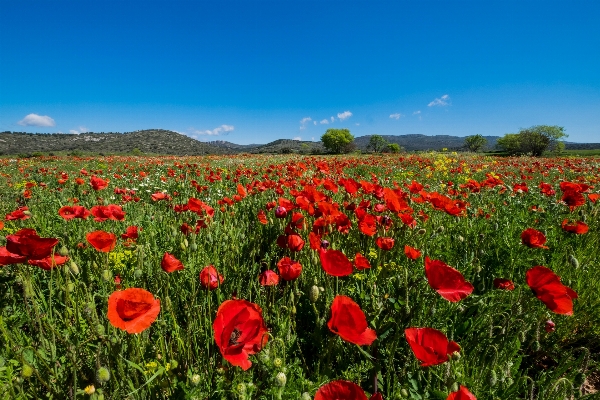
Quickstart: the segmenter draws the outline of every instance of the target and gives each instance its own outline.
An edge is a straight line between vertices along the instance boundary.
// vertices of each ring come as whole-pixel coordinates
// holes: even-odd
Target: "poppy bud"
[[[330,243],[326,240],[321,240],[320,248],[321,247],[323,249],[327,249],[329,247]]]
[[[201,376],[198,374],[193,374],[191,378],[191,382],[193,386],[197,386],[200,382],[201,380]]]
[[[458,361],[459,359],[460,361],[461,355],[458,351],[454,351],[451,355],[452,360]]]
[[[490,373],[488,382],[490,386],[494,387],[497,383],[497,375],[495,371],[493,369]]]
[[[197,251],[197,244],[193,242],[192,244],[191,242],[190,249],[193,252]]]
[[[458,241],[462,243],[463,241],[464,243],[464,238],[460,235],[459,234],[456,238]]]
[[[110,270],[106,269],[102,271],[102,279],[107,282],[112,280],[112,273]]]
[[[140,269],[135,269],[134,272],[134,277],[137,279],[141,278],[143,275],[143,271]]]
[[[280,372],[276,375],[275,379],[277,386],[282,387],[284,387],[285,386],[287,382],[287,378],[284,372]]]
[[[555,324],[553,321],[549,320],[547,320],[545,324],[545,331],[549,333],[554,332],[555,330]]]
[[[68,283],[66,289],[67,292],[72,292],[74,290],[75,286],[73,283]]]
[[[96,375],[96,377],[99,383],[104,383],[110,380],[110,374],[109,370],[105,367],[101,367],[97,370]]]
[[[314,303],[318,300],[319,294],[320,293],[319,288],[315,285],[313,285],[310,289],[309,294],[309,298],[312,303]]]
[[[457,392],[459,390],[459,386],[458,382],[454,382],[451,387],[450,390],[452,392]]]
[[[312,400],[312,398],[308,392],[303,392],[301,396],[301,400]]]
[[[275,358],[273,362],[273,364],[276,368],[280,368],[283,364],[283,360],[280,358]]]
[[[275,209],[275,214],[276,218],[285,218],[287,215],[287,210],[285,207],[279,206]]]
[[[62,256],[68,256],[69,252],[67,248],[64,246],[63,246],[58,250],[58,254]]]
[[[33,374],[33,369],[30,365],[26,364],[23,364],[21,372],[21,376],[24,378],[30,378]]]
[[[399,392],[401,392],[401,396],[407,398],[409,394],[408,395],[408,391],[404,388]]]
[[[79,269],[76,263],[71,260],[69,264],[69,268],[70,270],[74,275],[78,275],[79,273]]]
[[[381,218],[381,224],[383,225],[387,225],[391,222],[391,218],[388,216],[386,215]]]
[[[578,267],[579,269],[579,262],[572,253],[570,256],[569,254],[569,262],[571,265],[572,266],[577,269]]]
[[[417,233],[419,235],[424,235],[426,232],[427,231],[423,228],[422,228],[418,230]]]
[[[96,332],[98,335],[99,336],[103,336],[105,333],[105,329],[103,325],[102,324],[98,324],[97,326],[96,324]]]
[[[238,384],[236,388],[238,394],[243,398],[245,398],[246,390],[246,385],[242,382]]]
[[[443,233],[445,229],[444,226],[439,226],[436,231],[439,234]]]

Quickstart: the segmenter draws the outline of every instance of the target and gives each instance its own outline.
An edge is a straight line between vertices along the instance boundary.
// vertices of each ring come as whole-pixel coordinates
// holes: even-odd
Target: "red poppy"
[[[139,236],[139,234],[138,230],[141,230],[136,226],[130,226],[126,228],[126,233],[120,235],[122,239],[126,239],[137,240]]]
[[[561,199],[570,209],[572,212],[576,208],[585,204],[585,197],[581,192],[573,190],[568,190],[563,193]]]
[[[358,304],[349,297],[341,295],[337,295],[334,300],[331,306],[331,317],[327,324],[330,330],[346,341],[359,345],[371,345],[377,338],[375,330],[368,328],[368,326],[365,315]]]
[[[70,220],[76,218],[87,219],[91,213],[85,207],[81,206],[64,206],[59,209],[58,213],[61,217],[66,220]]]
[[[23,220],[27,219],[31,217],[31,215],[28,211],[28,207],[26,206],[22,206],[24,207],[20,207],[16,210],[8,214],[6,214],[5,219],[9,221],[14,220]]]
[[[278,262],[277,266],[280,274],[283,279],[287,281],[291,281],[297,279],[300,275],[302,271],[302,265],[298,262],[293,260],[288,257],[284,257]]]
[[[367,397],[362,388],[354,383],[349,381],[340,380],[336,380],[321,386],[315,394],[314,400],[336,400],[340,399],[347,400],[367,400]]]
[[[53,247],[58,243],[58,239],[52,238],[41,238],[34,229],[25,228],[20,230],[14,234],[6,236],[6,248],[8,252],[23,256],[35,260],[42,259],[49,256],[52,252]]]
[[[539,248],[548,249],[548,247],[543,244],[546,243],[546,238],[543,233],[532,228],[528,228],[522,232],[521,237],[522,243],[527,246],[531,248]]]
[[[547,333],[551,333],[555,331],[555,324],[552,320],[548,320],[545,322],[545,326],[544,328]]]
[[[167,252],[165,252],[161,261],[161,267],[165,272],[170,273],[175,272],[173,271],[183,270],[184,266],[181,261],[171,254]]]
[[[367,258],[362,255],[361,253],[357,253],[354,260],[354,265],[356,268],[360,270],[372,268]]]
[[[416,357],[421,363],[422,367],[434,366],[448,361],[448,356],[455,352],[460,352],[460,346],[453,341],[448,340],[444,333],[432,328],[424,327],[426,328],[406,328],[405,333],[406,339]]]
[[[430,260],[428,256],[425,259],[425,272],[430,286],[439,293],[442,297],[451,302],[457,302],[465,298],[472,293],[473,289],[474,289],[471,283],[467,282],[462,274],[457,270],[451,267],[439,260]]]
[[[477,399],[465,386],[461,385],[458,391],[450,393],[446,400],[477,400]]]
[[[376,219],[374,215],[366,213],[359,220],[358,226],[360,231],[364,234],[369,236],[373,236],[377,232]]]
[[[310,248],[314,250],[316,250],[320,248],[321,246],[321,236],[313,232],[310,232],[309,234],[309,238]]]
[[[268,222],[268,220],[264,211],[264,210],[261,209],[258,213],[257,217],[260,223],[265,224],[269,223]]]
[[[95,217],[94,221],[98,222],[102,222],[108,219],[113,220],[119,221],[123,221],[125,217],[125,213],[120,205],[111,204],[106,206],[95,206],[90,210],[92,215]]]
[[[61,256],[57,254],[49,255],[49,256],[42,259],[34,260],[28,260],[28,264],[36,266],[41,268],[45,270],[50,270],[57,266],[62,265],[68,261],[68,256]]]
[[[514,290],[515,287],[513,282],[511,280],[502,278],[495,278],[493,282],[494,288],[510,291]]]
[[[223,357],[232,364],[246,370],[250,368],[252,364],[248,357],[258,352],[267,344],[268,340],[267,328],[262,317],[262,310],[258,305],[244,300],[227,300],[220,305],[215,319],[213,325],[214,335],[216,343]]]
[[[155,202],[163,200],[169,201],[171,200],[171,196],[168,195],[168,193],[162,192],[157,192],[151,195],[151,199]]]
[[[563,285],[557,275],[548,268],[543,266],[536,266],[527,271],[526,276],[526,282],[532,290],[536,297],[540,300],[552,311],[558,314],[573,315],[573,299],[578,298],[577,293],[570,288]]]
[[[576,234],[583,234],[587,233],[589,229],[588,225],[584,222],[581,221],[571,222],[567,219],[564,219],[561,225],[564,231]]]
[[[420,257],[421,255],[421,251],[417,249],[407,245],[405,245],[404,250],[405,255],[409,258],[409,259],[414,260]]]
[[[337,276],[346,276],[351,274],[353,270],[352,263],[348,259],[345,254],[338,250],[327,250],[320,247],[318,251],[321,263],[323,269],[328,275]]]
[[[278,284],[279,282],[279,275],[275,272],[274,271],[269,269],[270,270],[266,270],[259,275],[259,283],[263,286],[274,286]]]
[[[6,248],[7,247],[0,247],[0,265],[4,266],[7,265],[13,264],[24,263],[25,262],[27,258],[23,256],[9,252]]]
[[[391,250],[393,247],[395,242],[393,238],[389,237],[378,237],[376,240],[376,245],[381,249],[387,251]]]
[[[126,331],[129,333],[140,333],[149,327],[156,319],[160,311],[160,300],[154,298],[153,294],[141,288],[130,288],[125,290],[113,292],[109,297],[108,302],[108,318],[111,324],[115,327]]]
[[[595,193],[591,194],[588,194],[588,197],[591,202],[596,203],[596,202],[600,197],[600,195]]]
[[[211,290],[215,289],[223,283],[224,279],[222,275],[217,271],[213,265],[208,266],[204,267],[200,274],[200,281],[202,286],[206,289]]]
[[[107,180],[103,180],[103,179],[96,176],[92,176],[90,180],[90,183],[95,191],[101,190],[106,188],[108,185],[109,181]]]
[[[104,252],[110,252],[115,248],[117,239],[115,234],[99,230],[87,234],[86,239],[97,251]]]

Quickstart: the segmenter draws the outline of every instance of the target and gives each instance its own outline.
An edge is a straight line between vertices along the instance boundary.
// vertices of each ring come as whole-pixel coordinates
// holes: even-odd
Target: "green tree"
[[[371,135],[369,142],[367,146],[367,151],[372,151],[376,153],[380,153],[381,152],[385,149],[388,144],[387,142],[382,136],[378,135]]]
[[[483,148],[487,143],[487,139],[485,139],[482,135],[479,134],[475,135],[469,136],[465,138],[465,145],[469,150],[473,152],[477,152]]]
[[[400,152],[402,149],[402,147],[396,143],[390,143],[388,144],[387,145],[387,150],[390,152],[395,154]]]
[[[354,140],[354,136],[350,132],[348,129],[328,129],[325,134],[322,135],[321,140],[325,148],[331,152],[337,154],[350,151],[352,150],[352,145]]]
[[[506,152],[512,155],[529,154],[533,156],[541,156],[545,150],[549,150],[559,152],[564,148],[564,144],[559,140],[568,136],[564,131],[564,127],[555,126],[539,125],[526,129],[522,129],[516,134],[507,134],[502,138],[498,139],[497,146]]]

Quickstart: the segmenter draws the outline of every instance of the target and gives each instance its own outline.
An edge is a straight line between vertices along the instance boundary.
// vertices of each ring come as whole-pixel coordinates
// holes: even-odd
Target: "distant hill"
[[[0,155],[31,155],[35,153],[63,153],[84,152],[106,154],[124,154],[138,151],[145,154],[182,155],[236,154],[241,153],[267,154],[272,153],[283,154],[287,153],[320,154],[325,152],[322,142],[301,141],[288,139],[281,139],[265,144],[256,144],[242,145],[220,140],[208,142],[202,142],[176,132],[160,129],[150,129],[126,133],[85,133],[77,135],[69,134],[35,134],[20,132],[0,132]],[[396,143],[408,151],[422,151],[447,149],[447,151],[464,150],[464,137],[441,135],[431,136],[415,134],[411,135],[381,135],[389,143]],[[576,143],[566,142],[566,149],[580,150],[600,149],[600,143]],[[359,150],[366,151],[371,135],[356,137],[354,143]],[[487,149],[494,149],[498,136],[484,136],[488,140]]]

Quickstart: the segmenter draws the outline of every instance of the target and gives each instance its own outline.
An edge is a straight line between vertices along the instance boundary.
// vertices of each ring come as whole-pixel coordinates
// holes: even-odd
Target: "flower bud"
[[[74,275],[78,275],[79,273],[79,269],[78,265],[75,262],[71,260],[69,263],[69,269]]]
[[[134,270],[134,277],[137,279],[141,278],[143,276],[143,272],[140,268]]]
[[[104,270],[103,270],[101,275],[103,280],[107,282],[111,281],[113,277],[111,271],[107,269],[106,269]]]
[[[408,389],[402,388],[400,392],[401,392],[401,396],[405,398],[407,398],[409,395],[408,391],[406,390]]]
[[[308,392],[303,392],[301,396],[301,400],[312,400],[312,398]]]
[[[279,206],[275,209],[275,214],[276,218],[285,218],[287,215],[287,210],[285,207]]]
[[[312,303],[314,303],[318,300],[319,294],[320,293],[319,288],[315,285],[313,285],[310,289],[309,294],[309,298]]]
[[[461,355],[458,351],[454,351],[451,355],[452,360],[458,361],[459,359],[460,361]]]
[[[96,375],[97,380],[102,384],[110,380],[110,374],[109,370],[105,367],[101,367],[97,370]]]
[[[67,248],[63,245],[58,251],[58,254],[62,256],[68,256],[69,252]]]
[[[553,321],[549,320],[548,319],[545,323],[545,331],[549,333],[554,332],[555,330],[555,324]]]
[[[424,235],[426,233],[426,229],[422,228],[418,230],[417,233],[419,235]]]
[[[97,326],[96,324],[96,332],[99,336],[103,336],[105,333],[105,328],[102,324],[98,324]]]
[[[93,385],[88,385],[84,390],[85,394],[89,395],[93,395],[91,394],[95,393],[95,386]]]
[[[276,368],[280,368],[283,364],[283,360],[280,358],[275,358],[273,362],[273,364]]]
[[[571,266],[577,269],[578,267],[579,269],[579,262],[572,253],[571,255],[570,253],[569,258],[569,262]]]
[[[191,382],[193,386],[197,386],[200,382],[201,380],[201,376],[198,374],[193,374],[191,378]]]
[[[463,241],[464,243],[464,237],[460,235],[459,234],[456,238],[458,241],[462,243]]]
[[[198,246],[197,245],[195,242],[192,242],[190,245],[190,250],[193,252],[197,251]]]
[[[275,379],[277,386],[282,387],[284,387],[285,386],[287,382],[287,378],[284,372],[280,372],[276,375]]]
[[[326,249],[328,248],[330,244],[329,241],[323,239],[322,241],[321,239],[321,243],[320,246],[322,249]]]
[[[21,372],[21,376],[24,378],[30,378],[33,374],[33,369],[30,365],[26,364],[23,364]]]
[[[443,233],[445,229],[444,226],[439,226],[436,231],[439,234]]]

